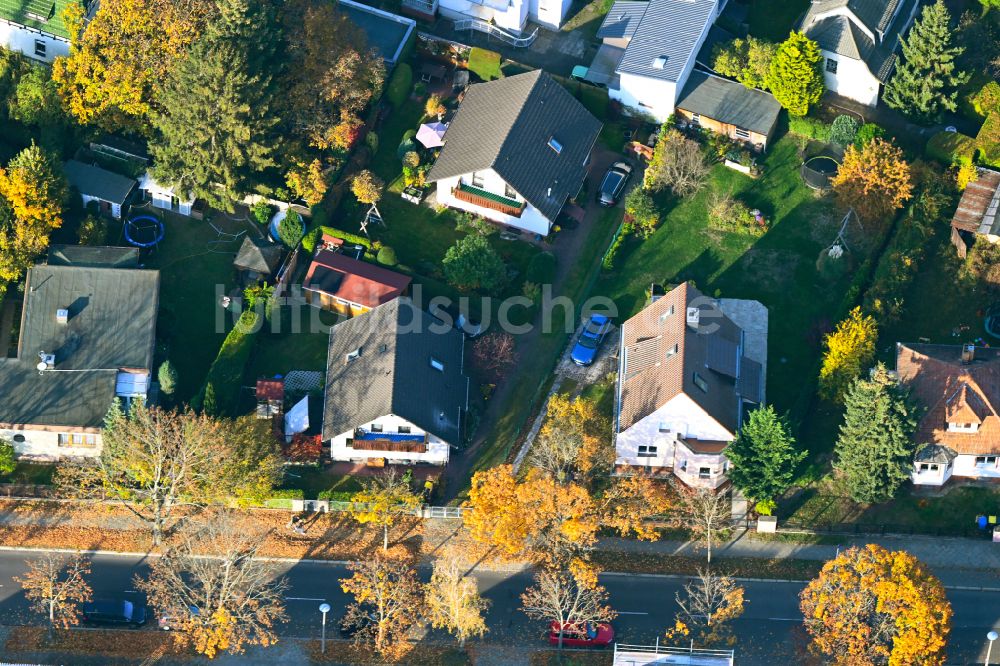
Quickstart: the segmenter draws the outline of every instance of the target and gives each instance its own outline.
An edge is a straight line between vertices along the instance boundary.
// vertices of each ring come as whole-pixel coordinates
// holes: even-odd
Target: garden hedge
[[[976,139],[977,146],[980,152],[980,162],[988,166],[1000,167],[1000,110],[991,113],[981,128]]]
[[[830,138],[830,126],[819,119],[807,116],[790,116],[789,121],[789,132],[801,136],[818,141],[827,142]]]
[[[386,93],[390,102],[397,107],[401,106],[409,96],[413,81],[412,69],[409,64],[402,62],[396,66],[388,84]]]
[[[302,240],[302,247],[307,253],[312,254],[322,235],[325,234],[343,239],[346,243],[360,245],[366,248],[366,254],[372,253],[371,241],[366,237],[329,226],[319,226],[310,231]]]
[[[215,411],[221,416],[235,416],[239,403],[240,393],[247,364],[254,346],[255,337],[260,327],[257,313],[248,309],[242,313],[237,323],[226,337],[216,358],[209,369],[201,395],[202,400],[209,385],[213,386],[215,402]]]
[[[976,149],[976,139],[957,132],[942,131],[935,134],[928,140],[925,151],[926,155],[930,158],[949,166],[955,164],[971,164],[974,158]]]

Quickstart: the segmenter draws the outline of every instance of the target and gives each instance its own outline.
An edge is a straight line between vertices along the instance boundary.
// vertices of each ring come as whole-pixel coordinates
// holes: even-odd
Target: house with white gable
[[[616,457],[615,475],[675,476],[688,486],[718,489],[726,483],[729,466],[724,451],[736,437],[748,411],[764,404],[767,354],[768,311],[759,301],[706,298],[690,283],[683,283],[654,301],[622,326],[614,421]]]
[[[882,86],[888,81],[894,70],[901,39],[912,24],[920,5],[919,0],[813,0],[800,26],[805,35],[818,43],[824,58],[823,66],[825,83],[828,90],[862,104],[873,107],[877,105]]]
[[[451,447],[460,444],[468,402],[469,380],[463,373],[464,336],[452,326],[447,325],[417,307],[410,298],[401,296],[335,326],[330,333],[328,352],[322,438],[329,442],[332,460],[359,462],[378,460],[395,464],[447,464]]]
[[[532,22],[551,30],[559,30],[572,4],[572,0],[402,0],[402,11],[419,19],[434,21],[438,14],[457,23],[456,27],[464,29],[474,23],[481,32],[487,32],[508,41],[520,38],[532,41],[537,32],[537,28],[529,35],[522,36],[529,28],[528,22]]]
[[[427,175],[427,182],[436,184],[437,203],[467,211],[496,222],[546,236],[566,203],[578,195],[587,176],[591,153],[602,126],[565,88],[542,70],[535,71],[470,86],[443,138],[444,144],[437,160]]]
[[[713,24],[726,5],[728,0],[619,0],[612,5],[597,33],[602,43],[584,79],[608,88],[610,98],[617,101],[634,113],[648,116],[662,123],[672,114]]]
[[[96,7],[97,3],[86,0],[27,0],[23,1],[4,0],[0,2],[0,46],[10,50],[19,52],[33,59],[49,63],[59,56],[69,56],[70,33],[63,20],[63,12],[69,5],[80,5],[86,14]]]
[[[973,345],[911,344],[898,343],[896,353],[896,372],[900,383],[910,391],[911,398],[924,410],[915,435],[917,447],[911,472],[912,482],[916,485],[941,486],[954,476],[978,479],[1000,479],[1000,353],[1000,349],[977,347]]]

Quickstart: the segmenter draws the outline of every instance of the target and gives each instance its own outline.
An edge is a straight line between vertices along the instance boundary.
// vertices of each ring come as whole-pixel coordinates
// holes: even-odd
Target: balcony
[[[420,18],[434,19],[438,8],[438,0],[402,0],[402,8],[404,14],[415,15]]]
[[[376,432],[356,428],[353,439],[347,440],[347,446],[356,450],[393,452],[400,453],[427,453],[427,434],[390,433]]]
[[[457,199],[481,207],[498,211],[511,216],[520,217],[527,203],[507,198],[485,190],[468,185],[461,182],[457,187],[453,188],[452,195]]]

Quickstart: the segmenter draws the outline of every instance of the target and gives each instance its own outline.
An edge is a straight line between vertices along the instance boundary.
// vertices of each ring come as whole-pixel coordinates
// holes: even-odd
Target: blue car
[[[571,358],[574,363],[581,366],[587,366],[593,363],[599,349],[611,326],[611,322],[607,316],[592,313],[589,320],[584,327],[571,353]]]

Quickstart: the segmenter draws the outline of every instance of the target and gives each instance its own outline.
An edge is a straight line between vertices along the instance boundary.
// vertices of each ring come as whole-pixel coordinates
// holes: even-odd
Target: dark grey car
[[[603,206],[610,207],[617,204],[626,185],[632,174],[632,166],[623,161],[613,163],[603,178],[598,197],[598,202]]]

